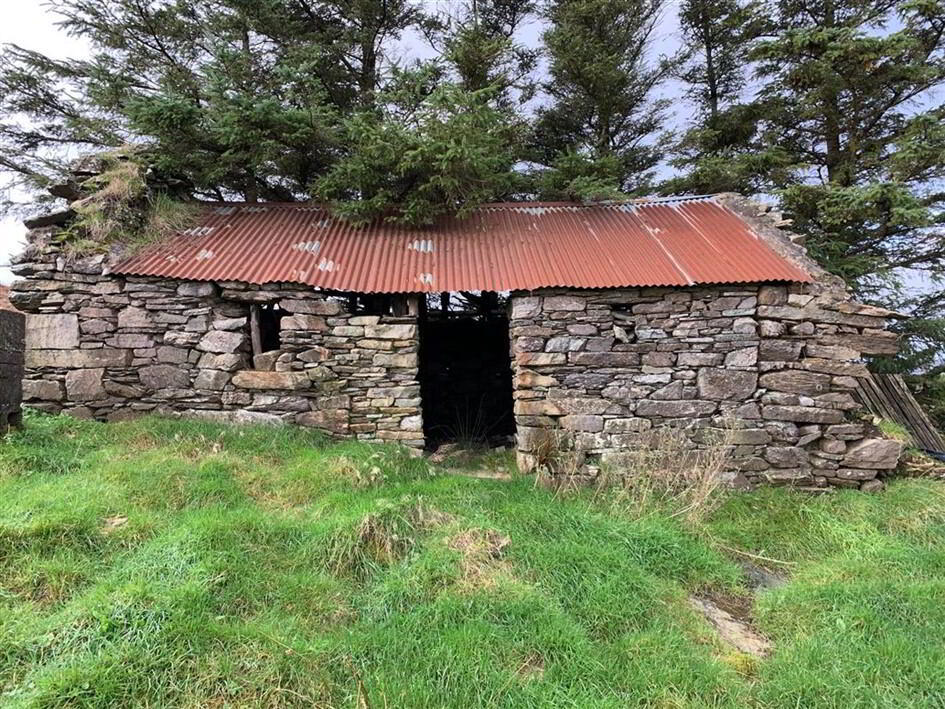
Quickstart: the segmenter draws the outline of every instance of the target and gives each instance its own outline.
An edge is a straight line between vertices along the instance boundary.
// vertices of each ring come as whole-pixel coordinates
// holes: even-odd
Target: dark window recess
[[[281,319],[289,314],[275,305],[252,305],[250,316],[251,337],[254,356],[268,352],[280,349],[282,344],[281,339]]]
[[[615,304],[611,306],[614,324],[614,335],[618,342],[630,343],[636,341],[636,322],[632,312],[632,304]]]

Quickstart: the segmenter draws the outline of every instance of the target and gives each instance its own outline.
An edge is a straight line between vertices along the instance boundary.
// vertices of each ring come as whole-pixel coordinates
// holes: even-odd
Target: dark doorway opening
[[[477,294],[446,294],[429,299],[422,310],[420,321],[420,373],[425,438],[430,449],[447,442],[460,442],[466,445],[504,445],[511,442],[515,432],[508,318],[501,300],[495,293]]]

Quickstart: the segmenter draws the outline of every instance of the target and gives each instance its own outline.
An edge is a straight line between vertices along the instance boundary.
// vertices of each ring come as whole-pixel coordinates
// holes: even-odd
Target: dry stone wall
[[[416,318],[395,318],[347,313],[342,300],[293,284],[272,284],[261,287],[234,282],[218,283],[177,281],[109,274],[105,255],[71,261],[42,233],[32,233],[29,248],[13,269],[22,280],[14,284],[12,298],[27,313],[24,397],[27,404],[44,410],[107,420],[118,420],[147,413],[178,414],[215,420],[270,423],[294,422],[336,435],[401,442],[415,448],[423,445],[418,375],[418,329]],[[272,304],[286,313],[281,322],[281,349],[253,358],[248,320],[251,304]]]
[[[18,312],[0,309],[0,435],[4,435],[10,426],[18,426],[21,422],[21,383],[24,373],[24,316]]]
[[[872,488],[881,485],[877,478],[897,465],[901,444],[868,436],[866,425],[850,416],[860,407],[852,395],[857,377],[866,373],[861,354],[895,352],[896,336],[883,330],[888,311],[853,303],[842,293],[802,284],[575,291],[550,290],[512,294],[511,333],[515,372],[515,401],[520,467],[532,470],[553,457],[558,468],[593,477],[603,469],[629,473],[634,449],[649,444],[657,427],[672,426],[681,429],[693,450],[725,442],[731,481],[742,484],[769,483]]]

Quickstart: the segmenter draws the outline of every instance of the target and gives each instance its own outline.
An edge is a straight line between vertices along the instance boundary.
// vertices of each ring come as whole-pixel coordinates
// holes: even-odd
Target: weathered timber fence
[[[21,404],[22,400],[22,382],[24,374],[25,318],[22,313],[6,310],[0,310],[0,435],[5,434],[10,426],[19,426],[22,422]]]
[[[945,440],[910,392],[900,375],[875,373],[858,379],[857,397],[875,415],[898,423],[907,429],[916,446],[933,453],[945,453]]]

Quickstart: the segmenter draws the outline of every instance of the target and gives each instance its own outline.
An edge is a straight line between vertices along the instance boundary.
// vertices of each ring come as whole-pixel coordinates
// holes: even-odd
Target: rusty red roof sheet
[[[444,218],[429,227],[409,228],[380,221],[360,228],[333,216],[323,207],[304,203],[210,204],[198,225],[115,266],[115,273],[194,280],[239,281],[256,284],[280,282],[300,283],[327,290],[372,293],[529,290],[547,287],[601,288],[785,281],[808,282],[812,276],[775,252],[743,218],[710,196],[587,206],[567,203],[507,203],[482,206],[466,219]]]

